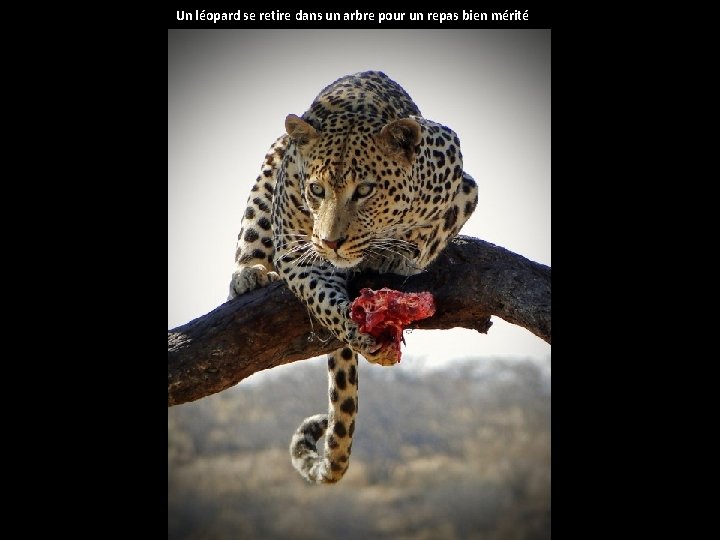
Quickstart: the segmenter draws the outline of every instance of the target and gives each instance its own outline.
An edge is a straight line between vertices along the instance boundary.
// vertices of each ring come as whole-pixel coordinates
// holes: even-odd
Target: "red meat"
[[[389,348],[399,363],[401,357],[400,344],[403,339],[403,327],[412,322],[430,317],[435,313],[435,305],[433,296],[430,292],[406,293],[386,288],[375,291],[365,287],[350,305],[350,318],[359,325],[361,332],[369,334],[375,338],[380,348]]]

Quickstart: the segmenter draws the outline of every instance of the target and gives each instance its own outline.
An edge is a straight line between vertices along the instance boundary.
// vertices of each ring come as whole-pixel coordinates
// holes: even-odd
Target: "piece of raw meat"
[[[433,296],[430,292],[406,293],[388,288],[384,288],[376,291],[368,288],[362,288],[358,297],[350,305],[350,318],[359,325],[361,332],[369,334],[375,338],[380,348],[390,348],[399,363],[401,358],[400,341],[404,342],[403,333],[403,328],[411,322],[427,318],[435,314],[435,305]]]

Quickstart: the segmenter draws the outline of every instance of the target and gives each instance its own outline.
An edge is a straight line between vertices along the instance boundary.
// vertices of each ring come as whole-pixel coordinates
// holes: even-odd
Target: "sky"
[[[475,178],[479,188],[479,205],[460,233],[491,242],[543,264],[551,266],[550,83],[550,30],[500,30],[496,29],[452,30],[247,30],[187,30],[168,30],[168,330],[205,314],[225,301],[234,263],[235,245],[247,199],[269,145],[284,132],[284,119],[290,112],[301,116],[321,89],[341,76],[367,70],[380,70],[399,83],[415,101],[424,117],[451,127],[460,138],[465,170]],[[529,332],[495,317],[487,335],[464,329],[418,331],[407,334],[403,358],[423,358],[423,364],[434,367],[457,358],[472,356],[515,357],[544,359],[550,356],[550,346]]]

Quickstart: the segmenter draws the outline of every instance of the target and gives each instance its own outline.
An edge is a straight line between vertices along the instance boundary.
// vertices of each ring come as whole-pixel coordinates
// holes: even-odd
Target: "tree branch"
[[[282,281],[243,295],[188,323],[168,331],[168,406],[193,401],[233,386],[255,372],[319,355],[339,348],[342,344],[316,322],[311,326],[307,310]],[[439,329],[462,327],[485,333],[491,327],[490,316],[494,315],[527,329],[551,344],[551,268],[476,238],[458,236],[424,273],[410,277],[362,273],[350,285],[350,295],[353,299],[361,287],[381,288],[388,287],[408,292],[431,291],[435,297],[436,311],[434,316],[414,324],[410,328]]]

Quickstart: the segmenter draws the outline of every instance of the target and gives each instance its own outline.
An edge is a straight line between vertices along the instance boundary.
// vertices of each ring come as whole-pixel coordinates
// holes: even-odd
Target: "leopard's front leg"
[[[279,274],[293,292],[307,307],[312,316],[326,328],[339,340],[349,345],[352,350],[363,355],[368,361],[383,365],[394,365],[397,361],[397,352],[389,348],[380,348],[375,339],[368,334],[361,333],[357,324],[349,318],[352,299],[348,297],[347,286],[349,272],[335,267],[326,262],[313,264],[303,261],[313,256],[302,249],[284,255],[276,252],[275,265]],[[313,249],[308,244],[306,250]]]
[[[229,286],[228,300],[255,289],[266,286],[280,278],[272,265],[273,251],[273,237],[271,221],[271,210],[277,172],[287,141],[286,137],[279,137],[271,147],[264,160],[261,171],[251,191],[241,223],[241,229],[237,239],[235,266]]]

